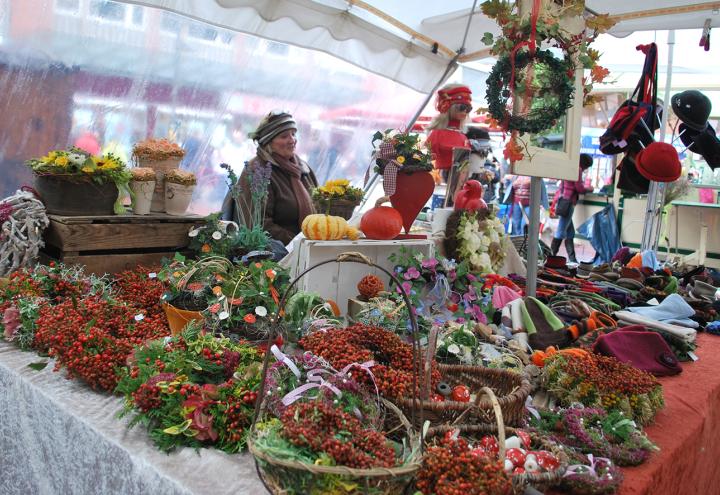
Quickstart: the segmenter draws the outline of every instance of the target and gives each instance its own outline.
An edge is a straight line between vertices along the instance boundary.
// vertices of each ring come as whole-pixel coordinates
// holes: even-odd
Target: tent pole
[[[646,207],[646,215],[643,229],[642,244],[642,250],[651,250],[656,251],[658,244],[663,221],[662,214],[664,202],[666,183],[660,183],[652,181],[649,189]],[[668,115],[670,104],[670,98],[672,79],[675,38],[675,31],[671,29],[668,33],[668,59],[667,64],[665,89],[663,103],[663,111],[660,132],[659,142],[665,142]]]
[[[534,297],[536,294],[539,251],[539,219],[541,195],[542,195],[541,184],[542,178],[538,177],[531,177],[530,213],[529,217],[527,249],[527,265],[526,288],[526,295]]]

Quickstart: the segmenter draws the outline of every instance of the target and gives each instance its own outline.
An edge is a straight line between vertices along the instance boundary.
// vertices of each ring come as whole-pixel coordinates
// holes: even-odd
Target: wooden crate
[[[194,226],[204,223],[203,217],[194,215],[184,216],[174,216],[161,213],[146,215],[69,216],[49,215],[50,223],[44,234],[45,246],[41,254],[41,261],[57,260],[67,264],[76,264],[85,265],[87,272],[100,275],[104,273],[116,273],[139,265],[157,265],[163,257],[172,257],[176,251],[183,251],[189,243],[188,232]]]

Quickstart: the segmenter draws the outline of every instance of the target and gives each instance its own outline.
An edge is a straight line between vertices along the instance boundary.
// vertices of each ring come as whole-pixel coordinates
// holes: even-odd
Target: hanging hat
[[[446,86],[438,91],[435,106],[439,112],[444,113],[448,111],[453,104],[463,104],[472,105],[472,92],[467,86],[461,85],[453,85],[451,86]]]
[[[465,134],[470,143],[472,151],[480,152],[485,151],[491,151],[491,142],[489,132],[485,129],[478,127],[469,127]]]
[[[680,177],[682,168],[677,151],[671,144],[662,142],[653,142],[638,154],[636,158],[636,166],[641,175],[650,180],[660,182],[672,182],[676,180]]]
[[[702,155],[706,162],[713,170],[720,166],[720,140],[717,139],[715,129],[708,124],[704,130],[699,132],[690,128],[682,122],[679,127],[680,138],[684,145],[692,152]]]
[[[639,173],[636,164],[637,155],[629,151],[619,164],[618,169],[620,173],[617,186],[620,190],[637,194],[647,194],[649,190],[649,180]]]
[[[698,131],[703,131],[707,126],[712,107],[710,99],[702,93],[696,90],[687,90],[672,96],[671,101],[672,109],[679,119],[689,127]]]
[[[271,112],[262,120],[255,131],[249,136],[261,146],[263,146],[270,142],[274,138],[283,132],[292,129],[297,130],[297,125],[292,116],[286,112]]]

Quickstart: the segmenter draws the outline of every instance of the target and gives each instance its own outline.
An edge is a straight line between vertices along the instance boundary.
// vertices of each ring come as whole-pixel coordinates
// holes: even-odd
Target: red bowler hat
[[[672,182],[676,180],[680,177],[682,168],[677,151],[671,144],[662,142],[653,142],[637,154],[636,161],[637,169],[641,175],[650,180],[660,182]]]

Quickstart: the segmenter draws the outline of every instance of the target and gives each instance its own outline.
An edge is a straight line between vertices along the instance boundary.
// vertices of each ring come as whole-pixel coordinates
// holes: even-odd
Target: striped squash
[[[319,214],[314,214],[306,217],[302,224],[302,231],[306,238],[314,240],[337,240],[341,239],[346,235],[348,228],[346,220],[342,217]]]

